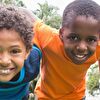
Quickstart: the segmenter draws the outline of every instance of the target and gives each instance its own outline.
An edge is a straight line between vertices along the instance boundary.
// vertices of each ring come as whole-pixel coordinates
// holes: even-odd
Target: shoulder
[[[26,75],[25,81],[27,79],[28,80],[32,80],[33,79],[38,75],[40,67],[40,60],[42,56],[42,54],[39,48],[38,48],[34,45],[32,48],[32,49],[27,59],[24,64],[25,70],[25,77]],[[28,76],[28,77],[27,78],[27,76]]]
[[[50,34],[54,33],[58,34],[60,32],[55,28],[53,28],[48,25],[47,26],[44,22],[43,24],[43,21],[39,21],[41,20],[37,21],[36,21],[34,25],[34,29],[33,29],[37,34],[37,32],[43,34],[43,33],[45,34],[52,35]]]

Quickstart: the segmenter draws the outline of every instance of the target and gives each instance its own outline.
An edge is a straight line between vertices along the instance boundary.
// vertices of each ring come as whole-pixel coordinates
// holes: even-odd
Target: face
[[[79,16],[79,18],[78,16],[72,24],[70,28],[64,27],[63,26],[60,30],[60,35],[59,35],[61,40],[62,40],[64,47],[65,52],[72,61],[73,63],[77,64],[81,64],[85,62],[89,57],[93,55],[96,49],[97,42],[99,38],[99,33],[98,35],[99,29],[98,25],[99,27],[97,20],[96,20],[92,17],[85,18],[87,17],[84,16]]]
[[[4,30],[0,30],[0,81],[5,82],[10,81],[14,76],[18,74],[20,70],[21,70],[24,63],[24,61],[27,57],[28,55],[28,51],[27,53],[26,48],[22,40],[18,34],[18,33],[13,30],[9,30],[3,29]]]

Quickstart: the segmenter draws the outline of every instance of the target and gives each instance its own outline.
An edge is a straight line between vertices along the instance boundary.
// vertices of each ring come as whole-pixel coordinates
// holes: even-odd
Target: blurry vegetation
[[[5,4],[10,4],[15,5],[21,7],[25,7],[25,6],[22,0],[0,0],[0,3]]]
[[[51,5],[50,6],[46,0],[45,3],[42,4],[38,3],[39,9],[35,10],[34,13],[35,14],[41,19],[44,21],[42,22],[44,22],[48,25],[49,25],[54,28],[59,29],[61,24],[61,17],[58,13],[59,8]]]
[[[88,76],[87,83],[87,88],[90,94],[94,96],[95,95],[100,94],[100,75],[99,68],[97,63],[95,63],[95,64],[91,66],[89,70],[90,70],[88,73],[87,78]]]

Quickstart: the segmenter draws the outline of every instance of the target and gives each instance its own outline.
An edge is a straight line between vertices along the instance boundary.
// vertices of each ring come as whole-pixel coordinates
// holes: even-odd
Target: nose
[[[86,43],[82,41],[83,42],[79,42],[77,46],[76,47],[76,48],[79,53],[83,53],[87,51],[87,44]]]
[[[0,66],[6,67],[11,63],[10,58],[7,54],[3,54],[1,55],[0,53]]]

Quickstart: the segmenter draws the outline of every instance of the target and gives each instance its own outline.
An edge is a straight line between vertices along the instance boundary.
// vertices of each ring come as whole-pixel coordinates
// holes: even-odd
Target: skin
[[[25,50],[27,49],[26,48],[21,38],[16,31],[12,30],[11,30],[4,29],[0,30],[0,80],[1,82],[5,82],[9,81],[19,73],[23,66],[24,62],[24,61],[28,56],[29,52]]]
[[[65,54],[69,56],[68,57],[72,60],[73,63],[77,64],[81,64],[85,62],[89,57],[93,55],[96,49],[97,44],[99,37],[98,31],[99,33],[98,21],[96,20],[92,17],[78,16],[72,24],[71,22],[71,26],[70,28],[64,27],[63,26],[60,30],[60,34],[59,36],[63,43],[64,47]]]

